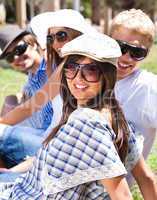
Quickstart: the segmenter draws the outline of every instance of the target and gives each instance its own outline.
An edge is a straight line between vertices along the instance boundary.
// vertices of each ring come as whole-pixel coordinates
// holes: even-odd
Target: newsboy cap
[[[24,30],[20,28],[16,25],[7,25],[1,28],[0,29],[0,58],[1,60],[4,56],[7,50],[14,41],[20,37],[24,36],[24,35],[28,34],[28,31]]]
[[[65,44],[61,49],[60,56],[63,57],[70,55],[81,55],[89,57],[100,62],[108,62],[116,66],[117,58],[121,56],[121,50],[118,44],[115,40],[108,36],[104,34],[98,32],[93,35],[84,34],[80,36]]]

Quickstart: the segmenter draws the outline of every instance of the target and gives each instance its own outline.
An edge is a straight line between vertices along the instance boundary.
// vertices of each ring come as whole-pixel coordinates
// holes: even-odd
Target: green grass
[[[26,81],[26,75],[23,74],[19,72],[15,71],[10,68],[5,68],[7,69],[1,68],[0,69],[0,107],[2,106],[5,96],[12,94],[15,94],[21,91],[23,86]]]
[[[147,70],[157,74],[157,45],[154,45],[149,53],[149,54],[146,59],[144,59],[143,63],[142,61],[140,65],[143,69],[147,69]]]

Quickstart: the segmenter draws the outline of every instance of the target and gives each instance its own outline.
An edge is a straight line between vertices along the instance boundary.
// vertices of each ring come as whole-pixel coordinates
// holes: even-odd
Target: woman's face
[[[38,66],[40,62],[41,57],[37,50],[37,47],[35,43],[34,46],[29,45],[29,44],[22,39],[20,39],[12,44],[7,51],[7,54],[10,55],[14,52],[17,51],[18,53],[14,55],[12,59],[8,60],[11,63],[12,67],[20,71],[25,71],[31,70],[33,73]]]
[[[61,27],[54,27],[50,29],[50,33],[49,34],[53,36],[53,41],[52,46],[54,50],[55,50],[58,55],[61,49],[64,45],[66,43],[72,40],[72,36],[71,38],[69,31],[65,28]]]
[[[71,93],[77,100],[77,104],[80,105],[86,105],[87,102],[91,99],[95,97],[101,91],[102,87],[102,78],[101,73],[98,67],[94,61],[94,60],[91,59],[87,57],[86,57],[83,59],[79,60],[75,63],[70,63],[66,66],[65,67],[64,71],[68,86],[69,89]]]

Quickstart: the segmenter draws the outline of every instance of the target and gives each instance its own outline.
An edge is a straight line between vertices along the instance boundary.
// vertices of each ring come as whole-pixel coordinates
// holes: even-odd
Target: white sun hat
[[[97,32],[97,33],[93,35],[85,34],[82,35],[65,44],[62,48],[60,54],[61,57],[64,57],[70,55],[81,55],[89,57],[100,62],[108,62],[116,66],[117,58],[121,56],[121,50],[118,44],[115,40],[108,36],[104,34],[100,33]]]
[[[78,11],[70,9],[63,9],[53,12],[48,12],[42,13],[32,18],[31,23],[30,21],[30,26],[34,34],[35,34],[40,45],[43,49],[46,47],[46,39],[48,28],[53,27],[64,27],[71,28],[78,31],[82,33],[86,33],[93,34],[98,31],[94,28],[88,23],[87,23],[85,19]]]

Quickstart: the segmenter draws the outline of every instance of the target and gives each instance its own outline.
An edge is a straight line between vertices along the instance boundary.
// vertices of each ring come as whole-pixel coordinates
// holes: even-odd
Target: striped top
[[[36,73],[35,74],[29,73],[28,78],[28,80],[23,90],[24,95],[26,98],[27,99],[31,97],[47,82],[48,78],[46,72],[46,63],[44,59],[43,58],[38,69]],[[25,124],[28,124],[29,123],[33,128],[42,129],[46,130],[50,124],[52,120],[53,114],[53,110],[52,105],[50,100],[42,109],[32,114],[34,115],[28,119],[26,119],[27,123]]]
[[[0,199],[19,200],[41,200],[98,200],[108,199],[108,195],[104,187],[100,181],[102,179],[115,177],[126,174],[126,169],[119,157],[113,142],[116,136],[112,129],[110,127],[104,113],[101,113],[92,109],[86,108],[77,108],[70,116],[66,124],[62,126],[55,136],[46,147],[41,148],[38,153],[37,157],[31,170],[16,180],[15,184],[5,185],[0,188]],[[142,150],[140,142],[135,140],[133,133],[131,131],[129,141],[129,148],[126,165],[129,169],[133,168],[138,160],[142,152]]]

